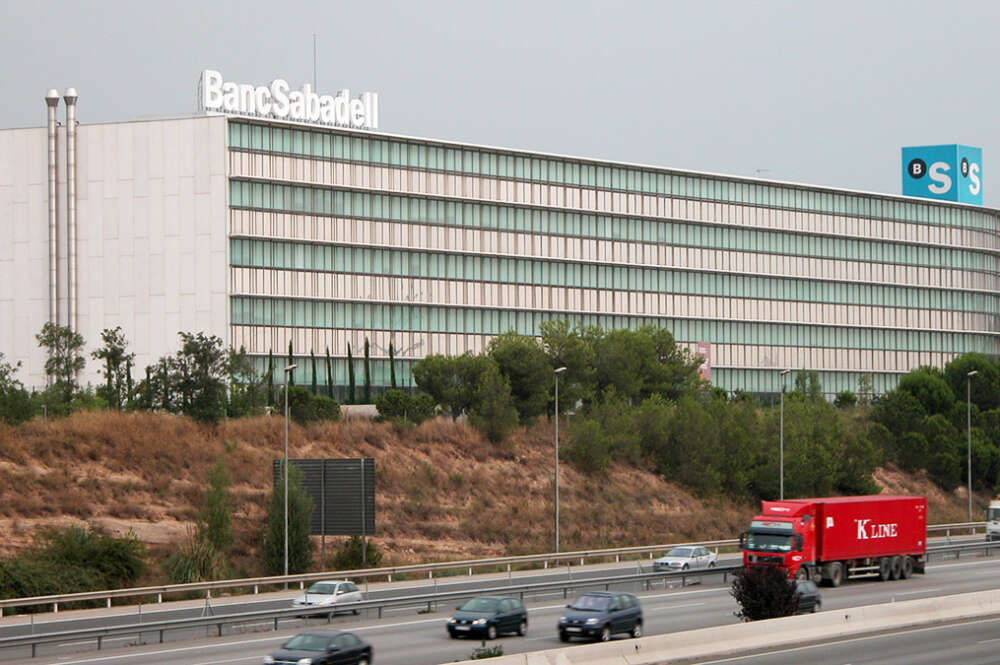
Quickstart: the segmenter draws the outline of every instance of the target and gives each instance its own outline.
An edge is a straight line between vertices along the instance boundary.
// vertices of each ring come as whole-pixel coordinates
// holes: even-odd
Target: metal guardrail
[[[608,591],[611,586],[626,583],[643,583],[647,591],[655,581],[663,580],[665,585],[672,580],[679,580],[684,587],[691,578],[722,575],[724,584],[729,575],[741,569],[741,565],[712,567],[698,570],[644,572],[595,578],[568,579],[541,583],[509,584],[492,587],[445,592],[421,593],[389,598],[338,604],[335,612],[376,609],[380,619],[386,608],[426,606],[428,611],[433,611],[434,604],[482,595],[517,595],[523,599],[527,595],[549,591],[561,591],[566,598],[570,589],[603,587]],[[264,610],[194,618],[166,620],[107,627],[79,629],[6,638],[0,638],[0,649],[30,646],[32,658],[36,656],[39,645],[72,640],[95,640],[99,651],[105,639],[116,637],[137,636],[140,643],[143,634],[156,633],[158,643],[164,643],[166,631],[199,628],[214,628],[217,636],[222,636],[226,625],[267,624],[277,630],[282,619],[304,616],[326,616],[331,622],[334,608],[292,608],[280,610]],[[1000,544],[985,541],[978,543],[968,543],[937,546],[927,549],[927,557],[952,554],[958,559],[963,552],[983,550],[988,557],[991,550],[1000,552]]]
[[[432,563],[356,570],[331,571],[284,576],[261,577],[194,583],[140,587],[0,600],[0,619],[4,614],[5,608],[41,605],[52,605],[52,612],[58,612],[60,604],[89,601],[105,601],[106,607],[111,607],[113,599],[133,597],[156,597],[156,603],[162,603],[166,594],[181,594],[204,591],[209,599],[212,591],[238,589],[252,589],[253,594],[259,593],[261,587],[273,587],[297,584],[302,589],[305,583],[335,578],[347,578],[366,581],[372,578],[386,578],[390,583],[393,577],[426,572],[431,579],[436,571],[467,569],[470,577],[477,568],[506,566],[507,572],[515,565],[540,564],[545,568],[562,562],[567,563],[579,560],[581,566],[588,560],[615,558],[616,563],[623,557],[648,555],[651,559],[655,553],[682,546],[731,547],[738,545],[738,539],[718,540],[590,550]],[[974,530],[985,527],[985,522],[968,522],[927,526],[928,533],[943,531],[950,539],[952,531]]]

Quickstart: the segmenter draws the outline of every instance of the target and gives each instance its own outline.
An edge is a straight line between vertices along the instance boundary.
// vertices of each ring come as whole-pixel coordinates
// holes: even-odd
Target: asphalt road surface
[[[446,634],[445,623],[450,613],[445,607],[434,613],[387,616],[380,620],[363,616],[336,616],[329,627],[325,619],[293,621],[280,631],[252,632],[220,638],[207,638],[204,632],[185,640],[127,648],[115,648],[74,655],[68,652],[94,646],[67,644],[40,647],[38,658],[28,659],[25,650],[10,649],[1,656],[6,662],[75,665],[111,665],[128,662],[155,665],[183,662],[195,665],[251,665],[300,630],[333,628],[355,631],[373,644],[378,665],[430,665],[468,658],[480,641],[470,639],[452,640]],[[893,582],[857,579],[837,589],[823,589],[823,611],[857,606],[946,595],[995,588],[1000,571],[1000,560],[967,559],[929,564],[927,574]],[[709,584],[642,591],[634,584],[624,584],[620,589],[637,592],[643,604],[646,636],[734,623],[735,604],[729,595],[729,587],[718,582],[718,576]],[[558,593],[528,601],[529,629],[527,637],[502,637],[496,641],[507,654],[562,647],[554,627],[566,601]],[[964,662],[949,657],[935,662]],[[914,658],[923,651],[913,645]],[[839,663],[869,662],[847,659]],[[121,647],[120,643],[108,643],[109,647]],[[814,662],[810,657],[796,662]],[[908,648],[904,640],[900,648]],[[751,662],[778,662],[765,660]]]
[[[777,649],[753,656],[701,661],[697,665],[801,665],[806,662],[812,665],[945,665],[952,664],[973,665],[994,665],[1000,661],[1000,619],[995,618],[954,624],[913,629],[865,637],[837,640],[813,646]]]

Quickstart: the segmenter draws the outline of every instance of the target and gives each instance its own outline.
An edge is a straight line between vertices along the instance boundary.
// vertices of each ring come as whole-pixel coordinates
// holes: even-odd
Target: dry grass
[[[283,453],[283,419],[264,417],[227,421],[212,429],[178,416],[157,414],[80,413],[46,423],[36,420],[16,428],[0,426],[0,552],[7,553],[26,547],[40,527],[88,520],[120,532],[134,529],[156,555],[166,554],[192,524],[211,466],[223,454],[232,479],[238,558],[234,573],[257,574],[254,553],[259,543],[270,489],[271,462]],[[550,551],[552,543],[552,431],[546,422],[518,431],[507,445],[494,447],[470,427],[439,418],[408,430],[362,420],[290,428],[292,457],[372,457],[376,458],[378,536],[374,538],[389,564]],[[603,477],[585,476],[568,464],[560,466],[561,547],[566,550],[730,537],[744,527],[756,506],[720,500],[704,501],[646,471],[614,464]],[[932,521],[958,520],[962,501],[935,491],[930,484],[887,469],[876,478],[889,491],[925,492],[931,500]],[[344,540],[328,537],[328,555]]]

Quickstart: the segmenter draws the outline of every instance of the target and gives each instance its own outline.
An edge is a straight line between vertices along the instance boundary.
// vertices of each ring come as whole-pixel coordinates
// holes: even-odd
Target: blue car
[[[643,623],[642,611],[638,599],[634,594],[627,593],[591,592],[582,595],[569,605],[565,614],[559,618],[558,629],[560,641],[567,642],[573,637],[581,637],[608,642],[615,633],[627,633],[636,638],[641,636]]]

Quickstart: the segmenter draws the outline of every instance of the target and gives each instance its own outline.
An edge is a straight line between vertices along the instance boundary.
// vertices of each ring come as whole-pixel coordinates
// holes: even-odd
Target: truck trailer
[[[914,573],[923,573],[925,564],[927,504],[925,497],[911,496],[874,495],[861,496],[763,501],[761,513],[753,518],[749,528],[740,538],[744,566],[774,565],[786,569],[790,578],[808,579],[831,586],[839,586],[845,579],[874,576],[882,580],[906,579]]]

